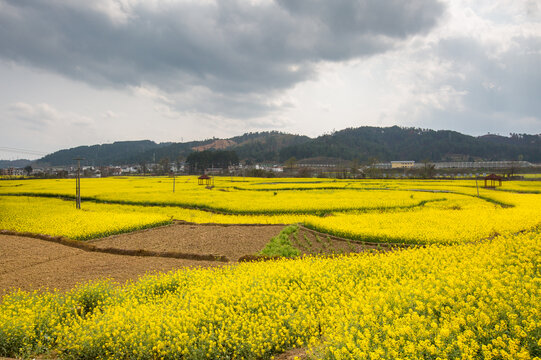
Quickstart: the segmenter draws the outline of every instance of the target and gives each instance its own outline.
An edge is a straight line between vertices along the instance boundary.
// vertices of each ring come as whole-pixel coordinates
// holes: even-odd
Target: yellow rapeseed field
[[[93,199],[102,201],[129,204],[175,205],[185,207],[208,209],[222,212],[238,214],[265,214],[263,215],[302,213],[318,213],[336,211],[385,209],[417,206],[425,202],[441,199],[441,193],[418,193],[413,196],[407,192],[392,192],[384,190],[361,191],[344,188],[334,190],[312,189],[312,191],[279,190],[273,191],[235,190],[236,183],[219,177],[214,188],[210,190],[197,184],[197,177],[181,177],[175,181],[175,192],[172,191],[172,179],[165,177],[161,178],[122,178],[84,179],[82,186],[83,199]],[[73,196],[74,180],[43,180],[5,181],[0,184],[0,194],[16,194]]]
[[[120,286],[105,281],[83,285],[66,293],[51,292],[39,293],[16,292],[4,297],[0,307],[0,356],[32,356],[53,351],[56,356],[73,359],[267,359],[290,348],[304,347],[314,359],[540,359],[541,352],[541,235],[535,231],[511,236],[503,236],[481,243],[450,246],[432,246],[389,253],[329,258],[309,258],[260,263],[248,263],[213,269],[182,270],[165,275],[147,276],[136,282]]]
[[[430,203],[422,208],[416,208],[404,211],[361,213],[338,213],[328,217],[314,217],[305,220],[306,226],[325,232],[347,238],[385,242],[412,243],[424,244],[431,243],[453,243],[478,240],[497,234],[512,233],[538,226],[541,222],[541,196],[529,194],[516,194],[500,192],[491,196],[494,200],[513,205],[512,207],[504,207],[471,197],[459,197],[455,195],[455,199],[451,200],[453,194],[447,194],[448,201]]]
[[[15,196],[0,196],[0,229],[21,232],[59,236],[65,236],[70,238],[82,240],[107,236],[113,234],[130,231],[167,224],[171,222],[171,218],[164,214],[133,211],[120,205],[105,205],[90,203],[86,203],[82,210],[75,209],[74,203],[56,199]]]
[[[259,223],[282,224],[302,223],[322,231],[354,239],[421,244],[430,244],[426,247],[386,253],[237,264],[219,268],[183,270],[163,275],[146,276],[138,281],[120,285],[107,281],[86,283],[68,292],[11,292],[0,301],[0,356],[34,357],[41,354],[70,359],[267,359],[288,349],[302,347],[315,359],[541,359],[541,200],[541,182],[505,182],[500,190],[477,189],[474,180],[368,180],[216,178],[212,190],[198,185],[195,177],[176,178],[176,192],[172,194],[172,178],[83,179],[83,210],[76,210],[73,202],[55,198],[73,196],[73,180],[0,180],[0,229],[65,236],[81,240],[170,223],[173,218],[198,223]]]
[[[343,180],[319,179],[269,179],[215,178],[215,188],[209,189],[199,185],[194,176],[176,178],[176,192],[172,192],[172,178],[165,177],[149,178],[136,177],[128,178],[83,179],[83,196],[99,202],[83,201],[83,214],[78,214],[68,202],[43,196],[72,196],[74,180],[20,180],[0,182],[0,204],[4,215],[0,220],[0,228],[65,236],[83,239],[161,224],[172,219],[203,223],[284,224],[303,223],[309,227],[343,237],[368,241],[399,242],[422,244],[433,243],[452,243],[473,241],[499,234],[512,233],[537,226],[541,221],[541,183],[532,181],[504,181],[503,191],[480,188],[478,198],[475,180]],[[29,194],[42,196],[17,199],[3,194]],[[77,221],[65,221],[71,216]]]

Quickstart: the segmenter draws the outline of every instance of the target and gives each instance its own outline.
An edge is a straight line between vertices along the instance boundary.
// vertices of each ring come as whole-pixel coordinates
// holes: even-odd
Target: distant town
[[[541,172],[541,164],[535,164],[525,161],[494,161],[420,162],[399,160],[387,162],[380,162],[368,165],[360,165],[354,161],[322,162],[306,162],[289,159],[285,164],[272,164],[268,163],[252,164],[241,163],[225,167],[209,167],[202,169],[196,169],[187,162],[152,163],[144,164],[100,166],[81,166],[80,173],[82,177],[97,178],[115,176],[142,176],[187,175],[205,174],[219,176],[280,177],[291,177],[354,178],[422,178],[463,177],[484,176],[489,173],[498,173],[506,177],[518,178],[522,174]],[[12,167],[0,169],[0,174],[3,178],[18,177],[45,178],[72,178],[76,176],[78,169],[76,165],[47,167],[33,167],[29,165],[21,168]]]

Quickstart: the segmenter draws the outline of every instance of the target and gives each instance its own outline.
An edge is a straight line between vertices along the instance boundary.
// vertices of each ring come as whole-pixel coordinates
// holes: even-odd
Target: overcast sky
[[[0,159],[32,158],[64,148],[123,140],[183,141],[239,135],[249,131],[274,130],[315,136],[348,127],[395,125],[454,130],[473,135],[492,133],[541,133],[541,2],[537,0],[406,0],[97,0],[91,1],[47,0],[0,0]]]

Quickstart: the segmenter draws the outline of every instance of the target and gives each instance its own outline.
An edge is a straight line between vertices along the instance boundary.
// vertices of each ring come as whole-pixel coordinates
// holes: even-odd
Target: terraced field
[[[61,290],[7,291],[0,304],[0,356],[71,358],[207,359],[268,359],[295,348],[303,358],[342,359],[532,359],[541,357],[541,181],[509,181],[496,191],[477,187],[473,180],[393,180],[266,179],[216,178],[213,187],[198,186],[195,177],[178,177],[174,194],[171,177],[82,179],[83,210],[76,210],[73,202],[74,180],[0,180],[0,229],[12,234],[26,234],[40,239],[4,235],[1,239],[3,270],[21,278],[48,274],[50,287],[62,282]],[[235,263],[244,256],[251,259],[271,248],[279,252],[284,249],[297,258],[261,262]],[[190,254],[213,254],[229,260],[229,264],[159,257],[174,254]],[[97,276],[81,277],[82,283],[74,287],[62,274],[62,269],[82,269]],[[58,262],[46,272],[42,262]],[[249,226],[241,224],[277,224],[281,226]],[[138,276],[153,270],[167,273]],[[117,280],[96,280],[105,276]],[[97,267],[109,269],[98,273]]]
[[[217,178],[213,188],[198,185],[195,177],[177,178],[174,194],[171,178],[126,178],[84,179],[83,184],[83,212],[76,211],[68,200],[73,197],[73,180],[43,180],[1,181],[0,186],[0,208],[4,215],[0,220],[0,228],[16,231],[65,236],[76,239],[88,239],[170,223],[173,219],[197,223],[240,224],[287,224],[302,223],[311,228],[339,236],[359,240],[383,242],[425,244],[432,243],[455,243],[473,241],[498,234],[507,234],[533,228],[539,224],[541,216],[540,198],[541,182],[527,181],[510,181],[497,191],[480,188],[478,197],[475,181],[469,180],[390,181],[374,181],[283,179],[277,180]]]

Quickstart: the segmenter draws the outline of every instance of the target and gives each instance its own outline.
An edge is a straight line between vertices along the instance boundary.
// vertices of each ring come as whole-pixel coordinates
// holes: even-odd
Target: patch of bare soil
[[[121,283],[131,279],[135,279],[147,273],[160,272],[166,272],[185,267],[200,267],[219,266],[223,264],[219,262],[190,260],[154,257],[144,257],[106,254],[86,251],[38,239],[7,235],[0,235],[0,295],[10,289],[31,290],[45,288],[64,290],[70,289],[78,283],[105,278],[109,278]]]
[[[224,262],[180,259],[156,256],[137,256],[87,251],[53,242],[29,237],[0,234],[0,295],[10,289],[31,290],[45,288],[64,290],[70,289],[78,283],[103,278],[109,278],[121,283],[131,279],[135,279],[149,272],[166,272],[185,267],[223,266]],[[282,230],[283,226],[246,226],[198,225],[177,223],[167,226],[85,242],[102,249],[144,250],[162,253],[210,254],[227,257],[231,261],[237,261],[241,256],[258,253],[271,238]]]
[[[209,144],[203,145],[196,147],[191,148],[195,151],[201,151],[211,149],[225,149],[232,146],[238,144],[234,141],[226,139],[219,139]]]
[[[262,250],[267,243],[283,229],[283,225],[256,225],[252,226],[230,225],[199,225],[180,223],[176,223],[172,225],[131,233],[118,235],[91,241],[92,245],[101,248],[113,248],[135,250],[139,249],[160,252],[172,252],[206,254],[225,256],[231,261],[237,262],[241,256],[254,254]]]
[[[291,236],[290,239],[293,245],[300,250],[302,255],[332,255],[364,252],[369,251],[388,251],[393,248],[387,244],[383,244],[369,243],[339,238],[322,233],[317,232],[303,227],[300,227],[299,231]]]
[[[222,266],[224,262],[174,258],[159,256],[133,256],[141,253],[127,255],[89,251],[35,238],[0,234],[0,294],[10,289],[18,288],[28,290],[43,288],[70,289],[78,283],[103,278],[109,278],[121,283],[131,279],[135,279],[149,272],[166,272],[185,267],[197,267]],[[244,256],[258,254],[273,236],[276,236],[284,227],[280,225],[256,225],[252,226],[230,225],[198,225],[182,223],[175,223],[173,225],[113,236],[88,242],[89,248],[130,250],[160,253],[210,254],[227,257],[232,263]],[[296,235],[291,238],[293,245],[300,249],[303,255],[327,255],[389,250],[387,246],[346,240],[320,233],[301,227]]]

